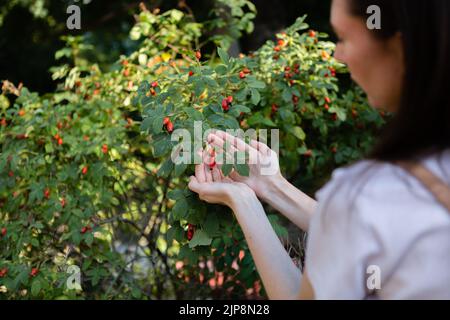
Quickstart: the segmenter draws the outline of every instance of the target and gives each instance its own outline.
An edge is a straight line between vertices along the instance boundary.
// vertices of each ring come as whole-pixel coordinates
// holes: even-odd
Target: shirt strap
[[[418,162],[414,161],[397,161],[396,164],[401,167],[419,180],[434,196],[448,211],[450,214],[450,187],[446,185],[443,181],[424,166]]]

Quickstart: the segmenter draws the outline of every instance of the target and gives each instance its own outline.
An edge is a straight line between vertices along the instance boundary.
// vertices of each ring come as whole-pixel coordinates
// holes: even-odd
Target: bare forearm
[[[270,205],[275,209],[281,213],[287,218],[304,231],[308,230],[310,220],[315,211],[317,205],[317,201],[307,195],[288,182],[285,178],[282,177],[277,179],[272,183],[267,185],[267,187],[260,196],[262,200]]]
[[[232,208],[239,223],[244,233],[257,268],[265,287],[267,293],[270,299],[295,299],[298,295],[300,288],[301,276],[301,271],[297,268],[281,243],[278,237],[274,231],[267,217],[261,204],[255,196],[250,197],[246,197],[238,202],[233,204]]]

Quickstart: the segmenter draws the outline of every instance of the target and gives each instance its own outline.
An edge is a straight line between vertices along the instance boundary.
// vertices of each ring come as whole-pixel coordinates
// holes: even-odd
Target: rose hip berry
[[[187,239],[190,241],[193,237],[195,232],[195,226],[191,224],[189,224],[188,227],[187,235]]]
[[[108,145],[107,144],[103,144],[102,149],[102,153],[104,154],[108,153]]]
[[[37,276],[38,272],[39,274],[39,269],[37,268],[32,268],[31,273],[30,271],[30,276],[33,277]]]
[[[85,175],[86,175],[88,171],[88,167],[86,166],[85,165],[82,169],[82,174]]]
[[[2,237],[6,236],[7,232],[7,228],[5,227],[4,226],[1,230],[1,235]]]
[[[8,272],[8,269],[7,268],[4,268],[0,269],[0,278],[1,278],[5,277]]]

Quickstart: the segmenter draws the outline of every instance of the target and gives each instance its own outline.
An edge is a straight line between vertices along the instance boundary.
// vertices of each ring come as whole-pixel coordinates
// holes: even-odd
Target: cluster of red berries
[[[231,106],[233,101],[233,97],[231,96],[229,96],[225,98],[222,101],[222,108],[224,112],[230,111],[229,110],[229,109]]]
[[[191,224],[188,224],[187,237],[188,240],[190,241],[193,237],[195,233],[195,226]]]
[[[241,80],[242,79],[246,78],[247,75],[251,73],[251,70],[247,68],[244,68],[243,70],[239,72],[239,76]]]
[[[156,95],[156,91],[155,88],[158,87],[158,83],[159,82],[155,81],[151,83],[150,93],[153,97],[154,96]]]
[[[63,140],[61,136],[57,133],[58,134],[55,134],[53,138],[57,141],[58,145],[62,145],[63,144]]]
[[[163,120],[163,124],[166,130],[170,133],[174,130],[174,126],[169,117],[165,117]]]
[[[89,226],[85,226],[81,228],[80,233],[83,234],[88,233],[86,232],[92,231],[92,228],[88,225]]]

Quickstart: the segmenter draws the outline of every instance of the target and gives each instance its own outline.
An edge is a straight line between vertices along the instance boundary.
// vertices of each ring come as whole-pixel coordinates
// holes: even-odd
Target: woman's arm
[[[274,180],[261,190],[258,196],[265,202],[272,206],[273,208],[281,213],[292,222],[304,231],[308,231],[309,224],[310,220],[314,213],[317,205],[317,201],[307,195],[288,182],[284,177],[280,176],[279,179]]]
[[[246,184],[235,182],[229,178],[224,177],[220,170],[215,166],[211,171],[204,165],[196,165],[196,174],[190,178],[189,188],[199,194],[200,199],[212,203],[219,203],[231,207],[243,231],[256,266],[268,295],[270,299],[295,299],[299,298],[312,299],[314,296],[306,276],[302,282],[302,275],[286,251],[272,227],[254,191],[249,188]]]
[[[260,202],[254,194],[247,193],[248,195],[235,198],[232,202],[231,207],[243,231],[260,276],[264,284],[265,289],[270,299],[295,299],[299,297],[301,278],[301,272],[295,265],[283,246],[271,225]]]

